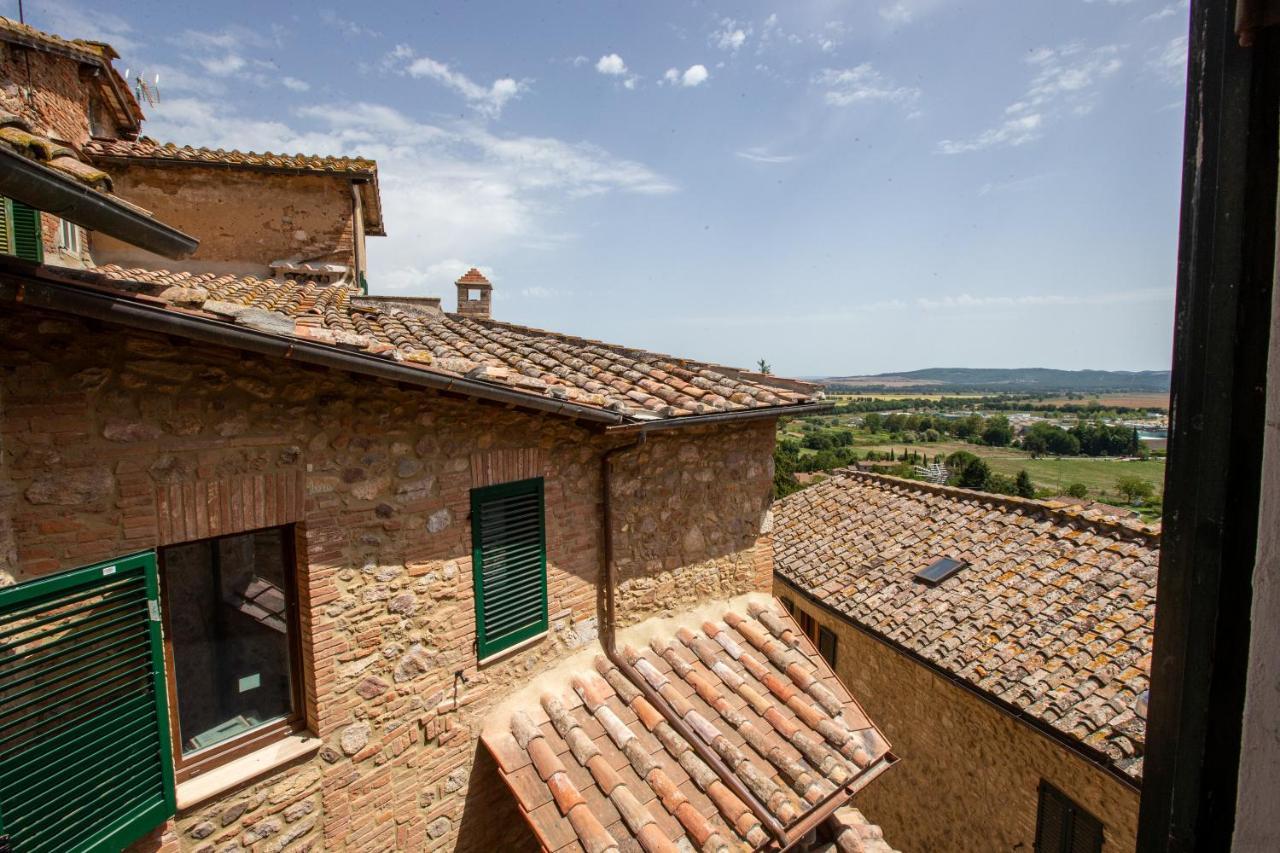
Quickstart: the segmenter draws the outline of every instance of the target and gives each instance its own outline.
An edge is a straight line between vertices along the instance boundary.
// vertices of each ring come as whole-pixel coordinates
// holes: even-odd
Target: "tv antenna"
[[[148,81],[142,72],[133,79],[135,97],[140,101],[144,101],[151,107],[157,106],[160,102],[159,73],[152,75],[152,81]],[[126,69],[125,79],[129,81],[131,74],[131,69]]]

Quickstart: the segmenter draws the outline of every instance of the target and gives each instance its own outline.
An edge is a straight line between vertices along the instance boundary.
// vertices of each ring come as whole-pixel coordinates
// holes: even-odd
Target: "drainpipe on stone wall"
[[[667,702],[634,668],[617,650],[615,639],[616,620],[613,539],[613,522],[611,496],[612,488],[611,464],[613,457],[636,449],[645,443],[647,436],[642,432],[634,442],[609,449],[602,455],[601,470],[604,577],[604,624],[600,635],[606,656],[658,711],[677,734],[689,744],[700,759],[712,769],[727,788],[745,804],[783,849],[788,846],[787,830],[768,809],[723,762],[710,746],[701,740]]]

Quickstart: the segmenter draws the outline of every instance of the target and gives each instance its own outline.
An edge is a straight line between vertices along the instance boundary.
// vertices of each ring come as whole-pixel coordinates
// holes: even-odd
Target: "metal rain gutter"
[[[38,209],[58,216],[93,231],[97,231],[151,252],[173,259],[186,257],[196,251],[198,240],[131,207],[84,185],[73,179],[17,153],[6,146],[0,146],[0,193]]]
[[[833,402],[795,404],[788,406],[773,406],[727,412],[721,412],[703,415],[691,415],[627,423],[606,428],[606,432],[612,434],[624,434],[645,433],[705,425],[711,425],[780,417],[806,415],[830,411],[834,406]]]

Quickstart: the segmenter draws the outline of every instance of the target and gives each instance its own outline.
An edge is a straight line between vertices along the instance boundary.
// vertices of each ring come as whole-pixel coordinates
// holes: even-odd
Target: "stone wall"
[[[349,180],[337,175],[299,175],[189,164],[151,165],[144,162],[125,164],[104,162],[99,165],[112,176],[115,194],[152,212],[158,219],[200,240],[196,253],[182,260],[166,259],[96,232],[91,247],[96,263],[205,272],[266,273],[271,262],[289,259],[354,266],[353,217],[355,210]]]
[[[1034,851],[1039,782],[1046,780],[1104,823],[1104,853],[1120,853],[1135,850],[1140,792],[1028,724],[1017,721],[990,703],[800,597],[788,585],[775,580],[774,594],[788,598],[837,636],[836,673],[885,734],[901,761],[856,797],[855,805],[884,830],[885,837],[897,850],[949,852]]]
[[[182,813],[140,847],[165,850],[440,849],[521,849],[530,841],[509,794],[476,744],[481,722],[495,701],[596,635],[601,453],[620,440],[554,419],[265,358],[23,309],[0,320],[0,444],[13,525],[12,555],[0,546],[0,583],[22,580],[171,542],[293,521],[301,544],[299,590],[310,729],[324,741],[318,753]],[[770,489],[773,422],[665,433],[617,462],[618,558],[622,566],[621,621],[630,622],[699,598],[765,588],[768,546],[756,543]],[[545,477],[551,631],[546,638],[485,667],[477,667],[470,558],[469,491],[473,486],[539,474]]]

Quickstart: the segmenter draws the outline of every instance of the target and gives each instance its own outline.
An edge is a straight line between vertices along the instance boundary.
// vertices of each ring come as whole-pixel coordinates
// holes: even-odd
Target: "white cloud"
[[[945,154],[957,154],[997,147],[1009,147],[1022,145],[1040,138],[1047,122],[1065,113],[1080,116],[1090,112],[1095,104],[1101,82],[1117,73],[1122,66],[1117,45],[1089,49],[1076,42],[1055,48],[1042,47],[1032,51],[1025,60],[1036,70],[1024,95],[1005,109],[1003,118],[998,124],[967,140],[944,139],[938,143],[938,150]]]
[[[914,102],[921,96],[921,90],[915,87],[894,85],[869,63],[863,63],[855,67],[843,69],[825,69],[814,76],[814,83],[825,88],[824,99],[827,103],[836,106],[848,106],[853,104],[880,101],[900,103]]]
[[[383,64],[387,68],[399,68],[401,72],[413,77],[431,79],[457,92],[481,114],[491,117],[497,117],[508,102],[518,97],[528,90],[528,82],[507,77],[499,78],[487,87],[474,81],[463,73],[452,69],[449,65],[427,56],[418,56],[409,46],[401,44],[388,53]]]
[[[676,192],[675,184],[643,164],[615,156],[596,145],[547,137],[498,133],[476,120],[437,124],[419,121],[392,108],[372,103],[340,103],[306,107],[280,118],[261,120],[241,114],[227,102],[187,97],[165,99],[152,113],[147,132],[157,138],[198,145],[246,150],[358,155],[376,158],[388,237],[369,240],[373,291],[444,295],[452,294],[452,282],[469,266],[498,261],[504,254],[520,248],[553,249],[572,237],[557,226],[561,214],[585,196],[652,196]]]
[[[1147,288],[1127,291],[1115,291],[1102,293],[1061,295],[1057,294],[998,295],[974,296],[966,293],[955,296],[921,297],[914,300],[916,306],[925,310],[956,310],[980,308],[1023,307],[1042,307],[1127,304],[1171,300],[1174,294],[1171,288]]]
[[[569,63],[575,67],[580,67],[590,62],[588,57],[584,55],[578,55],[569,60]]]
[[[1147,67],[1158,75],[1173,83],[1185,83],[1188,43],[1186,35],[1179,35],[1161,47],[1149,50],[1146,57]]]
[[[140,43],[134,36],[134,29],[124,18],[68,0],[43,0],[37,4],[28,4],[26,12],[27,21],[42,29],[67,38],[95,40],[106,42],[122,53],[139,49]],[[4,13],[13,19],[17,19],[17,2],[12,2],[10,11]]]
[[[1002,123],[981,133],[977,137],[967,140],[942,140],[937,147],[942,154],[957,154],[1004,146],[1013,147],[1023,145],[1040,137],[1043,116],[1037,113],[1031,113],[1005,119]]]
[[[304,92],[310,90],[310,85],[305,81],[289,76],[284,76],[280,82],[284,87],[292,91],[299,92]]]
[[[1185,18],[1189,5],[1188,0],[1178,0],[1178,1],[1165,6],[1145,16],[1141,19],[1142,23],[1151,23],[1182,14]]]
[[[748,39],[752,31],[750,25],[744,25],[730,18],[725,18],[720,21],[720,26],[711,34],[710,43],[717,48],[734,53],[741,49]],[[776,24],[776,16],[771,16],[774,20]]]
[[[534,286],[525,288],[520,291],[520,295],[526,298],[539,299],[551,299],[567,297],[573,295],[573,291],[555,288],[550,288],[542,286]]]
[[[680,78],[681,85],[685,87],[695,87],[705,82],[708,78],[709,74],[705,66],[701,64],[695,64],[686,69]]]
[[[596,64],[596,70],[602,74],[614,76],[619,76],[627,74],[627,66],[621,57],[616,53],[600,56]]]
[[[677,68],[672,67],[665,71],[663,77],[663,82],[673,85],[677,84],[680,78],[680,74]]]
[[[381,34],[358,23],[341,17],[333,9],[324,9],[319,12],[320,20],[327,25],[349,36],[366,37],[377,37]]]
[[[771,154],[767,148],[759,147],[752,147],[735,152],[737,157],[754,162],[768,164],[779,164],[791,162],[796,159],[795,155]]]
[[[218,76],[228,76],[243,69],[247,63],[242,57],[234,53],[229,53],[221,55],[199,58],[199,63],[211,74]]]
[[[954,0],[892,0],[892,2],[885,3],[878,8],[878,14],[882,21],[892,27],[903,26],[916,22],[945,5],[953,5]]]

